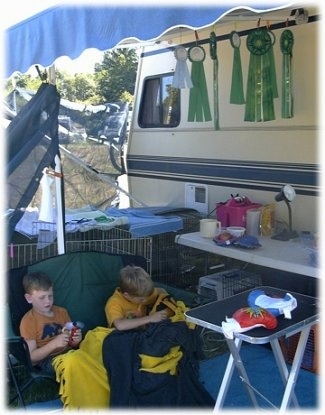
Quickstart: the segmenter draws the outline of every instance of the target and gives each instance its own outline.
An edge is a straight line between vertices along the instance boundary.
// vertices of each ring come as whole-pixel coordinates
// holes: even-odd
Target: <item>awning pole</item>
[[[62,173],[61,160],[58,154],[54,158],[55,164],[55,186],[56,206],[56,210],[57,240],[57,247],[59,255],[65,253],[65,229],[64,225],[65,215],[64,209],[62,203],[63,198],[62,191],[62,183],[63,177]],[[51,65],[49,68],[49,83],[56,85],[55,65]]]
[[[55,157],[55,183],[56,205],[56,212],[57,218],[56,216],[57,232],[57,240],[58,254],[65,254],[65,247],[64,224],[64,215],[62,203],[62,177],[61,160],[57,154]]]

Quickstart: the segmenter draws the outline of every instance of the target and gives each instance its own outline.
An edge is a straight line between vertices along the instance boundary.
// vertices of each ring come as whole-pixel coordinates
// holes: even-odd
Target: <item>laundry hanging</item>
[[[280,39],[280,45],[281,51],[283,55],[282,68],[282,118],[293,118],[293,108],[292,85],[291,60],[292,56],[292,52],[294,40],[293,33],[287,29],[282,32]]]
[[[215,32],[211,32],[210,35],[210,56],[213,61],[213,81],[214,103],[214,127],[215,131],[220,129],[219,122],[219,99],[218,94],[219,96],[218,89],[218,67],[217,48],[217,44]]]
[[[273,42],[266,28],[257,28],[248,35],[246,43],[250,54],[246,98],[245,115],[244,120],[247,121],[259,122],[275,120],[274,103],[273,101],[274,97],[272,83],[271,65],[269,51]]]
[[[193,121],[201,122],[202,121],[211,121],[212,119],[209,105],[208,94],[203,62],[205,59],[205,51],[202,46],[197,45],[191,47],[188,52],[189,60],[192,62],[191,75],[193,86],[190,91],[189,104],[188,117],[188,121],[192,122]],[[196,39],[198,40],[197,33],[195,32]]]
[[[230,100],[230,104],[244,104],[245,102],[243,86],[242,66],[241,61],[240,48],[241,40],[239,34],[235,31],[230,32],[230,43],[234,50],[233,53],[233,64],[231,85]]]
[[[172,85],[175,88],[192,88],[193,86],[188,67],[186,62],[188,57],[187,49],[181,46],[175,48],[174,54],[176,59],[176,65]]]

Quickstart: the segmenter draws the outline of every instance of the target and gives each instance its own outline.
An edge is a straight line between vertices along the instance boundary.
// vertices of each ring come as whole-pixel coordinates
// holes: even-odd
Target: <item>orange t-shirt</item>
[[[67,322],[71,321],[70,317],[66,309],[59,306],[53,305],[52,309],[53,311],[53,316],[51,317],[45,316],[37,312],[33,309],[29,310],[23,317],[20,324],[20,333],[22,337],[26,340],[35,340],[38,348],[43,346],[49,342],[52,338],[61,333],[62,329]],[[54,350],[53,354],[58,352],[61,350],[59,349],[55,351]]]

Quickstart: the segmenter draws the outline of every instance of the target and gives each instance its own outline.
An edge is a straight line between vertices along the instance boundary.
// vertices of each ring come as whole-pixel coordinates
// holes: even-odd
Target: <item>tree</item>
[[[5,85],[4,91],[3,91],[5,96],[15,89],[16,88],[21,88],[25,89],[34,90],[36,91],[39,87],[42,81],[41,80],[38,76],[33,78],[30,74],[26,74],[16,73],[14,75],[6,80]]]
[[[125,97],[131,95],[133,100],[134,91],[138,61],[138,57],[134,49],[123,49],[119,50],[108,51],[104,53],[104,57],[102,63],[95,65],[95,80],[97,87],[96,94],[101,97],[103,102],[112,102],[125,99]]]
[[[75,102],[90,103],[94,96],[96,88],[93,74],[88,74],[78,73],[74,75],[70,75],[62,71],[56,70],[56,84],[62,98]]]
[[[89,100],[94,94],[96,88],[95,87],[94,79],[93,75],[87,74],[76,74],[74,81],[76,97],[77,102],[78,101],[85,102]]]
[[[138,61],[138,57],[134,49],[120,49],[105,52],[102,62],[95,65],[95,74],[87,74],[79,73],[72,75],[60,70],[56,69],[56,84],[61,97],[70,101],[95,105],[106,102],[112,102],[119,101],[128,102],[132,107],[134,96],[134,91]],[[17,74],[12,78],[8,79],[5,85],[5,96],[17,87],[33,90],[37,90],[42,82],[35,69],[35,77],[28,74]]]

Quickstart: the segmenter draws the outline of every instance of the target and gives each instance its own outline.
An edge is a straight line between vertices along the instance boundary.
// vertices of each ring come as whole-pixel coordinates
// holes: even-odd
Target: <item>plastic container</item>
[[[252,209],[248,209],[246,213],[246,233],[247,235],[256,236],[256,237],[260,235],[260,216],[261,212],[259,208],[254,208]]]
[[[246,230],[245,227],[237,226],[231,226],[226,228],[227,232],[228,232],[233,236],[237,238],[244,236]]]
[[[239,226],[246,227],[246,214],[247,210],[254,208],[258,208],[262,206],[261,204],[257,203],[253,203],[246,197],[231,197],[227,202],[223,203],[218,203],[216,206],[216,212],[217,218],[221,223],[222,227],[235,226]]]

